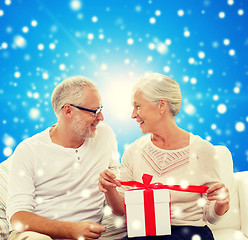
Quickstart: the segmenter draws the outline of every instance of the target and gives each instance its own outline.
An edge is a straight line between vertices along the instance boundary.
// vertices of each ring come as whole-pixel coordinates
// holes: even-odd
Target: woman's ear
[[[161,99],[159,102],[159,107],[161,115],[162,114],[168,109],[167,106],[168,105],[166,100],[165,99]]]

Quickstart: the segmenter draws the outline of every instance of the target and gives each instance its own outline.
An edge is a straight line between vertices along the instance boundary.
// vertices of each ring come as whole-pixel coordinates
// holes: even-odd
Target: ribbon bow
[[[125,186],[135,187],[139,189],[166,189],[170,190],[187,192],[202,193],[206,193],[206,192],[209,187],[207,186],[198,186],[190,185],[186,187],[182,187],[181,185],[163,185],[163,184],[158,182],[156,183],[151,184],[151,183],[153,176],[148,174],[143,174],[142,179],[143,183],[135,181],[121,181],[120,183]]]

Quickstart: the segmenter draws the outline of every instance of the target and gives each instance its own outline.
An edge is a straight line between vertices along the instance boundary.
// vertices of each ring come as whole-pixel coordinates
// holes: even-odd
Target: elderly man
[[[48,240],[56,238],[71,239],[97,239],[107,228],[99,224],[101,219],[104,196],[99,190],[97,184],[99,174],[106,168],[115,169],[119,165],[116,139],[114,133],[108,125],[99,121],[103,121],[101,97],[94,83],[83,77],[71,77],[59,84],[54,90],[51,98],[52,106],[57,118],[57,123],[19,144],[11,157],[11,162],[8,191],[7,215],[13,230],[10,235],[9,240]]]

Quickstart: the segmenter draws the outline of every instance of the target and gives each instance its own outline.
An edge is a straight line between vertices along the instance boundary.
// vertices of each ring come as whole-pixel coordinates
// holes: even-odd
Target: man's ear
[[[72,109],[71,105],[67,104],[65,104],[62,110],[63,111],[63,115],[67,117],[67,118],[71,118],[72,116]]]

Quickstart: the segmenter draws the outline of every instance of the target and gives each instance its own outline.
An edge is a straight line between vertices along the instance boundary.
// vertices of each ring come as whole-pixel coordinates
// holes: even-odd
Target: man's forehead
[[[84,91],[84,101],[87,105],[87,103],[91,104],[95,104],[99,105],[99,102],[101,106],[101,97],[99,91],[96,89],[91,88],[87,87],[85,87],[83,91]]]

